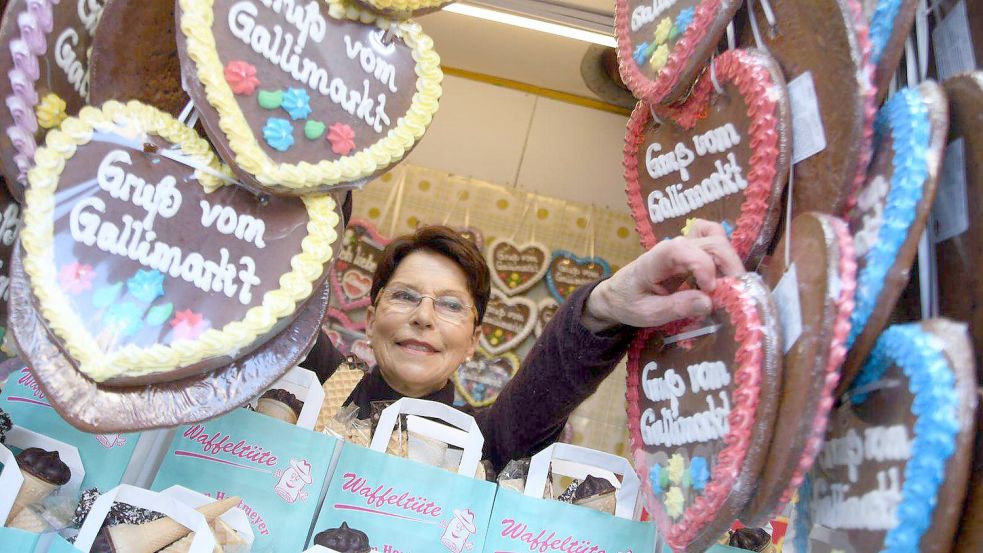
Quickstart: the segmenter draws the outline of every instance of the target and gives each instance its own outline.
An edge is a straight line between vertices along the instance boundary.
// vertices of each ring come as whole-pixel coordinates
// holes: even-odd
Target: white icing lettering
[[[78,0],[77,7],[77,12],[79,19],[87,33],[91,35],[93,33],[100,18],[104,7],[104,0]]]
[[[859,529],[875,531],[889,530],[897,526],[897,508],[902,498],[901,492],[900,471],[898,467],[891,467],[876,474],[877,488],[859,496],[848,496],[851,490],[851,484],[835,483],[831,484],[821,477],[817,477],[813,484],[813,495],[810,499],[815,524],[834,529]]]
[[[661,150],[661,145],[658,143],[653,143],[649,145],[646,151],[646,167],[649,174],[653,179],[663,177],[673,172],[679,172],[682,181],[687,182],[690,177],[687,167],[694,161],[694,155],[693,151],[688,149],[684,143],[681,142],[676,144],[674,149],[664,154],[658,155]]]
[[[127,172],[115,164],[130,165],[133,161],[126,150],[114,150],[105,156],[98,168],[97,180],[101,189],[107,191],[115,199],[133,204],[146,210],[147,214],[142,221],[144,228],[151,229],[158,213],[161,217],[169,218],[176,214],[181,205],[182,197],[176,186],[176,179],[170,175],[165,176],[158,185],[151,185],[138,176]],[[135,190],[131,199],[131,188]]]
[[[724,437],[729,429],[728,416],[730,412],[730,403],[727,391],[718,391],[720,402],[719,407],[713,395],[706,396],[707,409],[691,416],[678,417],[670,408],[662,408],[658,417],[654,409],[649,408],[644,411],[640,420],[642,437],[645,444],[652,446],[678,446],[691,443],[711,441]]]
[[[685,393],[686,387],[684,380],[674,369],[668,369],[665,373],[663,377],[649,378],[649,374],[659,369],[655,362],[650,362],[645,365],[642,375],[642,380],[643,390],[647,398],[654,402],[657,402],[669,400],[671,412],[678,415],[678,399]]]
[[[349,59],[354,60],[358,57],[361,67],[367,74],[372,75],[381,83],[387,86],[392,93],[397,93],[397,88],[395,82],[395,67],[384,59],[377,56],[373,50],[357,40],[353,43],[350,35],[345,35],[344,39],[346,47],[346,52]]]
[[[858,477],[858,467],[862,462],[864,454],[864,448],[862,438],[855,429],[850,428],[844,436],[828,440],[823,447],[818,460],[820,467],[828,471],[838,466],[845,466],[848,470],[848,477],[851,482],[856,482]]]
[[[723,362],[716,361],[714,362],[703,362],[687,367],[690,379],[691,389],[693,393],[698,393],[702,391],[710,391],[719,389],[730,384],[730,374]]]
[[[652,0],[650,5],[641,5],[635,8],[632,13],[631,24],[631,28],[632,32],[636,32],[642,27],[649,24],[654,21],[664,12],[673,6],[677,0]]]
[[[79,95],[84,98],[88,98],[88,71],[83,65],[80,55],[75,50],[79,43],[79,35],[73,28],[66,28],[58,37],[55,47],[55,62],[64,72],[68,81]]]
[[[692,138],[697,155],[702,156],[708,154],[721,153],[729,150],[740,143],[741,138],[736,129],[732,123],[728,123],[715,129],[713,129],[701,135],[697,135]]]
[[[265,248],[264,234],[265,230],[265,222],[250,215],[239,214],[231,207],[219,205],[212,205],[206,200],[200,200],[200,206],[202,211],[201,222],[203,227],[208,228],[215,224],[217,231],[227,235],[233,235],[238,239],[253,243],[259,248]]]
[[[742,174],[742,168],[738,164],[735,156],[732,151],[726,155],[727,162],[722,164],[720,159],[714,162],[716,170],[697,184],[687,189],[680,183],[669,185],[663,190],[654,190],[648,194],[647,202],[650,220],[654,223],[660,223],[665,220],[683,216],[721,198],[745,190],[748,184]]]

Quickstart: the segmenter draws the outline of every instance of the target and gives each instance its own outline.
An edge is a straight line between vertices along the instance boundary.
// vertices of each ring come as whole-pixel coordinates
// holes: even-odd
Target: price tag
[[[787,354],[802,334],[801,310],[799,300],[797,272],[794,262],[786,272],[773,291],[773,297],[778,309],[785,353]]]
[[[939,82],[959,73],[975,69],[976,65],[965,0],[961,0],[947,14],[932,33],[932,39]]]
[[[946,147],[942,170],[936,195],[931,214],[931,222],[932,236],[935,243],[939,243],[959,235],[967,231],[969,227],[967,200],[965,154],[965,143],[963,137],[953,141]]]
[[[805,72],[788,83],[788,93],[792,118],[793,144],[793,164],[798,163],[824,150],[827,145],[825,133],[811,72]]]

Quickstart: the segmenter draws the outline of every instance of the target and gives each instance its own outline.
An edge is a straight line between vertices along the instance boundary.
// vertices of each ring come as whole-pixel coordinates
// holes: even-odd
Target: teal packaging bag
[[[245,511],[253,528],[255,538],[252,551],[266,553],[297,553],[303,549],[326,482],[335,450],[340,442],[334,438],[245,409],[236,409],[220,418],[179,428],[163,460],[152,486],[153,491],[161,491],[173,485],[180,485],[211,497],[220,498],[239,495],[242,500],[241,508]]]
[[[9,552],[33,552],[39,541],[41,534],[26,531],[13,528],[0,527],[0,551]]]
[[[561,552],[648,553],[656,549],[656,528],[653,523],[633,521],[639,490],[639,479],[625,458],[569,444],[558,443],[547,448],[532,458],[524,494],[503,488],[497,494],[484,551],[496,553]],[[616,475],[621,475],[622,479],[615,495],[616,507],[615,516],[585,507],[542,498],[551,466],[553,473],[583,479],[589,474],[607,479],[618,487]]]
[[[365,532],[374,551],[382,553],[481,553],[496,492],[495,484],[473,478],[482,454],[483,439],[473,418],[446,405],[404,397],[385,410],[380,419],[370,449],[345,444],[312,534],[311,545],[315,535],[324,530],[339,527],[344,521],[349,527]],[[457,473],[384,453],[399,414],[411,415],[407,422],[412,447],[415,434],[463,448],[463,454]],[[452,428],[420,417],[440,419],[457,428]]]
[[[26,367],[11,373],[0,397],[0,407],[9,413],[13,421],[17,425],[77,447],[84,466],[88,468],[82,488],[96,487],[103,492],[120,484],[134,456],[141,434],[91,434],[76,429],[61,417],[47,401],[30,371]]]

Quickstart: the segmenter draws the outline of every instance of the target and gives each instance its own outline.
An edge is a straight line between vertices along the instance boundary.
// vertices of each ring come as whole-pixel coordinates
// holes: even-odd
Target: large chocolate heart
[[[453,0],[357,0],[360,5],[364,6],[372,11],[394,19],[404,19],[427,14],[441,9],[445,6],[455,1]]]
[[[537,320],[536,303],[523,296],[509,298],[497,290],[492,290],[490,299],[487,305],[483,321],[479,340],[481,347],[493,355],[497,355],[518,348],[530,334]]]
[[[903,89],[891,97],[880,111],[877,120],[878,142],[867,180],[849,219],[851,232],[854,236],[858,263],[856,306],[851,316],[851,328],[848,343],[850,350],[843,367],[843,378],[838,390],[843,391],[858,371],[888,320],[898,298],[905,287],[934,198],[948,124],[948,114],[945,96],[940,86],[928,80],[916,88]]]
[[[74,115],[88,101],[88,49],[105,2],[100,0],[10,0],[0,26],[0,45],[7,55],[0,56],[0,95],[5,105],[0,111],[0,127],[4,131],[0,143],[0,166],[8,187],[18,200],[23,199],[28,170],[33,166],[35,152],[49,130],[58,127],[68,115]]]
[[[10,262],[15,242],[23,222],[20,205],[13,199],[7,189],[0,185],[0,362],[13,354],[4,347],[8,331],[7,325],[8,315],[8,305],[10,293]]]
[[[370,222],[354,218],[348,225],[343,237],[340,251],[337,259],[330,272],[330,277],[334,294],[334,301],[343,313],[365,308],[371,303],[371,287],[373,276],[385,248],[391,240],[384,237]]]
[[[751,526],[762,526],[775,517],[793,497],[812,465],[822,443],[839,376],[839,370],[845,357],[850,313],[854,306],[853,299],[856,286],[856,265],[852,238],[844,221],[826,214],[807,213],[795,218],[777,247],[763,275],[766,285],[775,290],[774,295],[784,317],[787,332],[795,332],[792,318],[797,317],[799,332],[795,337],[786,335],[779,409],[765,466],[756,484],[752,500],[740,520]]]
[[[520,366],[520,359],[513,352],[506,352],[497,356],[493,356],[479,349],[475,355],[475,359],[461,364],[454,374],[453,378],[458,391],[468,404],[474,407],[484,407],[492,404],[505,386],[517,372]]]
[[[639,103],[632,114],[625,139],[624,161],[628,200],[644,247],[650,248],[663,239],[679,236],[693,217],[719,222],[730,229],[731,242],[748,267],[754,267],[767,248],[778,220],[781,193],[786,181],[790,150],[789,106],[780,69],[769,56],[754,50],[730,50],[712,61],[715,80],[723,89],[717,94],[709,70],[698,82],[691,96],[680,106],[671,110],[671,121],[654,121],[646,103]]]
[[[776,410],[781,373],[781,349],[774,303],[759,276],[749,273],[741,277],[719,279],[711,293],[714,309],[710,317],[683,335],[663,338],[655,328],[638,332],[628,354],[628,422],[635,467],[641,479],[646,505],[666,542],[677,553],[701,553],[731,526],[748,502],[765,457]]]
[[[520,245],[508,239],[497,239],[489,245],[486,256],[490,269],[492,282],[504,293],[511,296],[525,291],[533,287],[538,281],[544,277],[549,267],[550,254],[548,247],[536,242],[531,242]]]
[[[895,74],[903,53],[905,42],[910,33],[917,9],[918,0],[861,0],[864,18],[869,29],[869,38],[871,45],[871,63],[875,67],[874,81],[877,91],[878,104],[887,95],[890,83]]]
[[[795,164],[792,207],[793,217],[808,211],[818,211],[842,216],[848,213],[865,176],[865,171],[871,155],[872,126],[876,107],[868,34],[859,0],[768,0],[775,25],[770,24],[762,3],[750,4],[753,25],[747,25],[742,43],[766,49],[781,66],[787,82],[799,92],[795,104],[796,124],[803,124],[805,139],[816,132],[805,125],[811,121],[807,90],[813,90],[820,124],[825,137],[825,149]],[[760,44],[751,34],[757,27]]]
[[[742,2],[733,0],[617,0],[615,4],[615,29],[618,45],[619,67],[622,79],[635,96],[650,104],[675,102],[689,92],[691,85],[714,51],[718,42]]]
[[[538,313],[535,327],[534,328],[534,333],[536,337],[540,336],[547,325],[561,306],[553,297],[549,297],[541,299],[537,306]]]
[[[563,249],[554,252],[549,268],[546,274],[547,285],[550,292],[560,303],[567,298],[579,287],[610,276],[611,272],[610,265],[603,259],[599,257],[581,257]]]
[[[401,160],[422,136],[437,109],[442,75],[431,40],[414,21],[390,22],[338,0],[287,3],[249,0],[179,0],[179,52],[191,95],[201,113],[204,126],[218,150],[245,185],[280,193],[303,194],[372,177]]]
[[[976,376],[973,366],[972,348],[964,325],[941,319],[887,328],[840,407],[833,413],[823,449],[799,502],[808,507],[797,513],[808,519],[813,551],[829,550],[830,545],[847,553],[874,551],[916,551],[939,553],[950,551],[966,490],[974,432]]]
[[[325,266],[331,259],[339,221],[335,202],[330,195],[261,200],[241,188],[225,185],[223,169],[204,140],[168,115],[144,104],[107,102],[102,109],[84,108],[79,117],[66,120],[61,131],[50,133],[46,147],[39,149],[30,179],[21,238],[25,254],[24,265],[40,310],[51,330],[84,374],[96,381],[133,384],[172,380],[225,365],[279,333],[291,321],[326,273]]]

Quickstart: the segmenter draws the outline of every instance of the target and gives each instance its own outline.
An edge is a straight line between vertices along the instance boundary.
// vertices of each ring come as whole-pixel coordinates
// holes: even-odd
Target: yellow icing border
[[[170,346],[158,344],[145,348],[130,344],[109,353],[103,352],[59,285],[54,255],[54,219],[55,193],[66,161],[74,156],[78,147],[91,141],[94,132],[135,130],[156,135],[180,147],[182,153],[220,173],[230,172],[215,156],[206,140],[171,116],[150,106],[132,100],[126,105],[110,100],[101,109],[85,106],[76,118],[66,119],[59,129],[47,133],[45,146],[37,150],[35,167],[29,173],[21,241],[25,252],[24,265],[48,328],[63,340],[70,355],[78,362],[79,370],[97,382],[120,376],[133,377],[176,369],[213,357],[234,354],[268,332],[283,318],[294,314],[299,304],[311,296],[315,283],[332,257],[332,246],[338,238],[335,228],[339,221],[334,200],[329,194],[303,197],[309,215],[308,234],[301,242],[301,251],[290,260],[291,270],[279,277],[280,288],[266,292],[260,305],[250,308],[242,320],[228,323],[221,329],[208,329],[196,339],[176,341]],[[213,189],[224,184],[219,178],[197,170],[202,187]]]
[[[412,0],[362,0],[377,9],[404,13],[419,10],[426,10],[438,8],[444,6],[453,2],[455,0],[432,0],[428,1]]]
[[[384,137],[368,148],[334,161],[292,164],[274,162],[260,146],[257,135],[249,125],[225,78],[212,31],[214,0],[179,0],[181,10],[180,27],[185,36],[187,53],[196,65],[197,75],[205,89],[207,100],[219,114],[221,127],[235,156],[238,166],[255,177],[260,184],[301,190],[355,181],[369,176],[401,160],[424,134],[438,108],[442,77],[439,58],[433,48],[433,40],[424,33],[418,24],[410,20],[395,22],[337,0],[323,0],[328,6],[328,15],[337,19],[348,19],[388,29],[395,23],[397,35],[411,48],[417,75],[416,90],[408,111]]]

